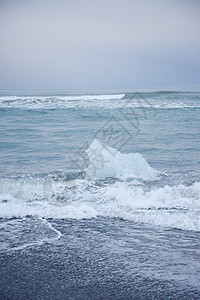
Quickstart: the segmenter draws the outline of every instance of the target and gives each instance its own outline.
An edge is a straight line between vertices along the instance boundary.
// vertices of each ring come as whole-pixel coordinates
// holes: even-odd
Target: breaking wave
[[[71,96],[33,96],[35,97],[27,96],[6,96],[0,97],[0,108],[16,108],[33,109],[64,108],[68,108],[91,107],[104,107],[105,101],[108,101],[108,106],[112,104],[114,100],[118,100],[123,98],[126,94],[110,94],[108,95],[93,95]]]
[[[111,147],[104,145],[99,140],[94,140],[87,150],[90,161],[89,166],[86,172],[66,173],[59,173],[51,174],[47,176],[43,175],[33,177],[13,178],[0,178],[0,217],[5,218],[33,216],[37,218],[66,218],[79,219],[103,217],[110,218],[120,218],[131,221],[178,229],[200,231],[200,183],[196,182],[189,186],[180,184],[175,186],[159,186],[154,180],[158,174],[146,161],[140,154],[123,154]],[[106,162],[98,171],[95,179],[93,175],[95,159],[92,155],[94,152],[104,158]],[[48,236],[50,239],[55,237]]]
[[[10,108],[33,109],[46,109],[69,108],[105,108],[109,109],[116,108],[137,108],[142,107],[153,108],[169,108],[173,109],[178,108],[200,108],[200,96],[199,92],[194,93],[190,93],[176,92],[171,91],[163,93],[164,92],[140,93],[127,93],[113,94],[81,95],[73,96],[69,95],[65,96],[54,95],[50,96],[0,96],[0,108]]]
[[[144,184],[136,180],[130,182],[106,180],[95,180],[78,179],[71,181],[54,180],[49,178],[39,179],[41,180],[27,179],[20,180],[12,179],[1,179],[0,184],[1,189],[0,202],[0,218],[6,218],[32,216],[46,218],[65,218],[80,219],[101,217],[118,218],[137,222],[150,224],[179,229],[200,231],[200,183],[197,182],[190,186],[179,185],[177,186],[154,187],[147,189]]]

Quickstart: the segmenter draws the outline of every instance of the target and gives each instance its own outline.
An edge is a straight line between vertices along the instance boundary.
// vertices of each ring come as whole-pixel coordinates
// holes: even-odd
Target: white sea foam
[[[107,108],[105,109],[120,108],[122,109],[127,108],[137,108],[142,107],[159,109],[161,108],[165,109],[169,108],[173,109],[178,108],[200,108],[200,104],[198,100],[185,98],[181,99],[176,99],[172,96],[171,98],[167,99],[164,97],[155,97],[152,95],[149,97],[140,98],[140,96],[134,98],[134,95],[118,94],[102,94],[98,95],[90,95],[68,96],[0,96],[0,108],[12,108],[35,109],[40,109],[63,108]]]
[[[57,240],[61,237],[61,233],[52,226],[53,225],[43,218],[23,218],[19,219],[5,220],[0,223],[0,241],[1,239],[0,251],[15,251],[24,249],[28,247],[32,247],[39,246],[45,243],[51,243]]]
[[[23,218],[28,215],[34,216],[37,218],[71,218],[75,219],[103,217],[115,217],[137,222],[163,226],[171,228],[200,231],[200,183],[197,182],[190,186],[181,185],[160,187],[154,183],[157,173],[154,169],[150,167],[146,160],[138,153],[123,154],[111,147],[106,145],[95,139],[86,151],[90,160],[85,179],[79,179],[78,174],[76,179],[70,180],[70,176],[61,176],[53,174],[46,177],[30,178],[4,178],[0,179],[0,217],[4,218],[17,217]],[[59,238],[61,234],[45,221],[45,226]],[[105,179],[105,177],[117,177],[124,180],[120,180],[109,178]],[[148,184],[144,184],[147,179]]]
[[[107,95],[92,95],[70,96],[33,96],[35,97],[27,96],[4,96],[0,97],[0,108],[17,108],[32,109],[65,108],[93,107],[107,107],[113,107],[113,100],[118,101],[122,99],[126,94],[111,94]]]
[[[65,101],[87,100],[98,100],[121,99],[126,95],[124,94],[104,94],[100,95],[88,95],[70,96],[2,96],[0,97],[1,101],[11,100],[10,101],[26,100],[30,99],[35,100],[41,100],[45,101],[46,100],[50,100],[57,99]]]
[[[87,176],[90,178],[95,178],[116,177],[120,178],[125,177],[125,178],[130,177],[148,179],[155,179],[157,174],[157,173],[154,169],[150,167],[146,160],[138,153],[123,154],[115,149],[101,142],[97,139],[95,139],[86,151],[88,155],[89,159],[89,165],[87,171]]]
[[[126,182],[119,182],[101,185],[90,180],[76,180],[76,186],[70,187],[64,182],[52,182],[53,190],[49,190],[49,194],[42,190],[42,185],[44,185],[44,178],[40,183],[36,184],[28,180],[23,183],[15,184],[15,188],[13,188],[13,180],[7,181],[7,190],[1,195],[0,206],[0,217],[6,218],[13,217],[24,217],[28,215],[44,218],[71,218],[75,219],[103,217],[115,217],[137,222],[163,226],[171,228],[177,228],[185,230],[191,230],[200,231],[200,183],[197,182],[190,186],[179,185],[171,187],[169,186],[153,188],[146,190],[144,185],[138,185]],[[2,179],[0,183],[2,192]]]

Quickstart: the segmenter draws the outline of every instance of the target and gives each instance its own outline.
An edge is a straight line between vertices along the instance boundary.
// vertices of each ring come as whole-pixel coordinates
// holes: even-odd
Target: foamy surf
[[[200,231],[200,183],[197,182],[189,186],[180,185],[171,186],[167,185],[163,186],[159,186],[159,172],[152,168],[140,153],[123,153],[95,138],[86,151],[89,161],[87,169],[80,172],[58,173],[40,176],[16,178],[0,178],[0,218],[23,218],[27,216],[33,216],[37,218],[53,218],[88,219],[100,217],[111,218],[120,218],[131,221],[178,229]]]
[[[124,98],[125,94],[101,94],[99,95],[91,95],[69,96],[33,96],[35,97],[27,96],[0,96],[0,108],[14,108],[31,109],[35,109],[68,108],[72,108],[103,107],[106,105],[113,107],[113,100],[118,101]]]
[[[28,247],[40,246],[45,243],[51,243],[53,242],[61,237],[61,233],[52,226],[46,219],[38,217],[37,218],[33,218],[27,217],[29,218],[13,219],[9,219],[4,221],[0,223],[0,238],[1,242],[0,251],[15,251],[22,250]]]
[[[160,109],[173,109],[196,108],[200,108],[199,93],[193,93],[189,94],[175,92],[175,93],[164,94],[160,94],[156,92],[148,93],[141,93],[143,94],[137,93],[118,93],[103,94],[73,95],[67,95],[63,96],[59,95],[39,96],[0,96],[0,108],[16,108],[32,110],[45,109],[58,109],[65,108],[74,109],[72,108],[88,109],[92,108],[99,109],[97,108],[106,109],[128,109],[141,108],[141,107],[149,109],[149,108]]]
[[[21,218],[28,216],[33,216],[43,218],[51,218],[60,219],[64,218],[77,219],[88,219],[100,217],[113,218],[120,218],[131,221],[161,226],[171,228],[176,228],[186,230],[200,231],[200,183],[197,182],[190,186],[178,185],[179,186],[149,187],[148,189],[137,181],[130,182],[122,181],[116,182],[110,181],[79,179],[73,181],[73,185],[70,181],[64,181],[61,179],[52,179],[50,191],[45,190],[45,178],[36,181],[29,179],[21,181],[16,179],[6,179],[6,183],[1,179],[0,218],[10,218],[14,217]],[[4,192],[1,190],[4,185]]]
[[[58,173],[34,177],[12,178],[4,178],[0,179],[0,218],[22,218],[28,216],[33,216],[37,218],[53,218],[88,219],[100,217],[113,218],[121,218],[130,221],[186,230],[200,231],[200,183],[197,182],[189,186],[181,185],[170,186],[168,185],[163,186],[155,185],[154,181],[159,182],[159,175],[139,153],[135,153],[123,154],[119,151],[95,139],[86,151],[89,159],[88,169],[83,172]]]

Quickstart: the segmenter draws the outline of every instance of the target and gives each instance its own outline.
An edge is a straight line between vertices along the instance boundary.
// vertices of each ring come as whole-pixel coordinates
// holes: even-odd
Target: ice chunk
[[[94,140],[86,151],[89,158],[89,165],[87,171],[87,177],[94,178],[116,177],[118,178],[127,177],[141,178],[147,180],[155,179],[157,172],[153,168],[149,166],[148,162],[143,158],[141,154],[135,153],[123,154],[115,149],[103,143],[97,139]]]

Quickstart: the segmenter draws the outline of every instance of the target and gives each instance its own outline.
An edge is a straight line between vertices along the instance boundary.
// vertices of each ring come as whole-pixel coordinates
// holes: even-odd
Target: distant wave
[[[0,108],[23,108],[27,109],[58,108],[66,107],[69,108],[82,107],[93,106],[97,106],[106,100],[107,101],[118,100],[123,98],[126,94],[111,94],[107,95],[93,95],[71,96],[33,96],[35,97],[29,96],[4,96],[0,97]]]
[[[0,96],[0,108],[8,108],[33,109],[48,109],[71,108],[103,108],[107,109],[120,108],[127,108],[152,107],[160,109],[191,108],[200,108],[200,94],[196,92],[195,93],[187,92],[182,92],[163,91],[159,92],[147,92],[139,94],[140,93],[112,94],[84,95],[72,96],[70,95],[66,96]]]

